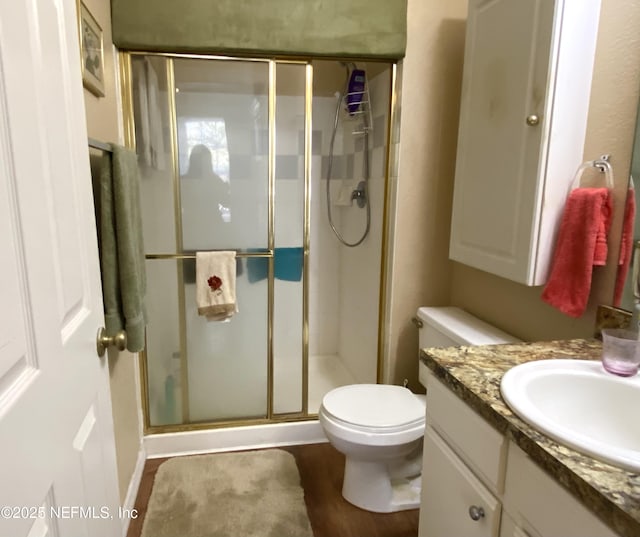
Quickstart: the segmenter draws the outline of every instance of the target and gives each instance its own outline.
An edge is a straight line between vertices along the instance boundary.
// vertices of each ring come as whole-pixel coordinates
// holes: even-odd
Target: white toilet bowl
[[[319,419],[326,435],[334,447],[346,456],[342,495],[349,502],[365,510],[383,513],[418,508],[420,501],[420,478],[422,463],[422,441],[425,425],[425,397],[414,394],[404,387],[391,385],[360,384],[340,387],[330,391],[324,397],[319,412]]]
[[[361,384],[340,387],[328,392],[323,399],[319,412],[319,420],[329,441],[346,456],[342,496],[351,503],[363,509],[376,512],[389,512],[418,508],[420,499],[422,456],[422,442],[425,426],[425,396],[415,395],[406,388],[389,385]],[[419,328],[419,348],[464,345],[476,345],[517,342],[517,339],[456,307],[420,307],[417,312],[416,324]],[[422,381],[422,368],[427,366],[420,363]]]

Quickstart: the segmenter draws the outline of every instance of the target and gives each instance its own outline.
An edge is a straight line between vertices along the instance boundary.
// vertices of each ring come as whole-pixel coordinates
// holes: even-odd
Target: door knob
[[[539,118],[537,115],[533,114],[528,116],[527,115],[526,121],[527,125],[531,126],[535,126],[539,124]]]
[[[120,352],[126,348],[127,340],[126,332],[123,330],[118,331],[114,336],[107,336],[104,326],[98,329],[96,340],[96,347],[98,356],[101,357],[105,355],[106,349],[110,346],[115,346]]]

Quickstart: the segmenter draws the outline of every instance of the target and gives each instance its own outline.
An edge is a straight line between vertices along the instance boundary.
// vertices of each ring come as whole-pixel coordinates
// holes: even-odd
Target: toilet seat
[[[333,433],[338,435],[357,436],[361,442],[371,445],[386,445],[410,441],[423,436],[425,423],[425,406],[424,397],[415,395],[406,388],[392,385],[359,384],[340,387],[330,391],[324,396],[319,413],[320,418],[325,427],[329,426]]]

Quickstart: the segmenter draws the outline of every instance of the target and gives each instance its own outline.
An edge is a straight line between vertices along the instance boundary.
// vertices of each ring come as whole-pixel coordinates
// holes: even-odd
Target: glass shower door
[[[306,398],[306,347],[303,334],[305,314],[304,294],[305,278],[303,273],[304,261],[306,195],[308,188],[306,179],[307,171],[305,106],[307,65],[299,63],[276,63],[276,85],[274,199],[274,283],[273,344],[273,413],[279,416],[304,413]]]
[[[149,319],[144,369],[149,426],[158,430],[174,425],[261,422],[306,416],[305,264],[308,218],[310,131],[309,67],[305,62],[133,55],[131,60],[136,142],[142,178],[143,228],[147,261]],[[229,250],[236,251],[236,292],[239,311],[229,321],[213,322],[198,315],[195,294],[195,252]]]
[[[246,257],[238,257],[236,289],[239,310],[229,322],[211,322],[198,315],[195,305],[195,263],[190,260],[184,263],[184,344],[187,391],[188,418],[190,422],[263,418],[267,416],[268,319],[268,278],[251,282],[249,268],[255,256],[269,251],[269,66],[267,61],[216,61],[180,58],[174,60],[176,120],[179,178],[181,249],[188,252],[215,250],[236,250]]]
[[[147,330],[146,371],[149,425],[153,427],[202,422],[229,422],[268,417],[269,278],[249,282],[247,266],[254,258],[266,264],[269,273],[270,198],[269,161],[269,62],[195,59],[137,55],[132,57],[132,82],[136,144],[140,162],[143,227],[147,260],[149,321]],[[195,251],[232,250],[238,251],[236,293],[239,310],[228,322],[212,322],[198,315],[195,297]]]

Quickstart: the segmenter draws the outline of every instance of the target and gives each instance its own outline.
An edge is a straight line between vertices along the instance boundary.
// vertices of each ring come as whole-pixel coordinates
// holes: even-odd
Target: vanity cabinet
[[[469,0],[450,243],[450,258],[457,261],[526,285],[541,285],[546,281],[557,228],[565,201],[576,170],[582,162],[599,14],[600,0]]]
[[[513,442],[509,441],[445,386],[421,362],[420,367],[420,381],[427,389],[427,408],[423,458],[422,487],[419,527],[419,537],[448,537],[456,535],[467,537],[619,537],[540,468]]]

